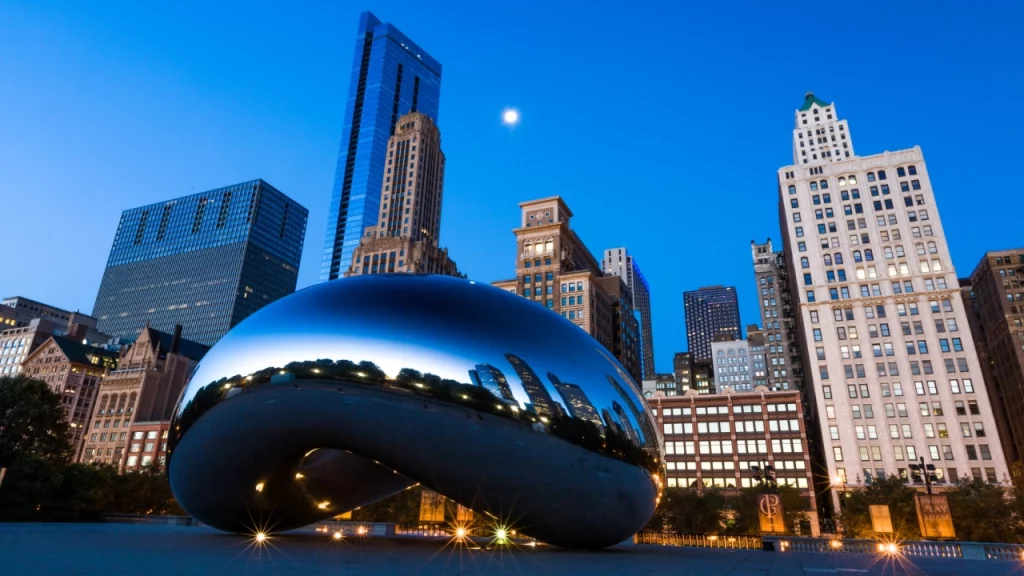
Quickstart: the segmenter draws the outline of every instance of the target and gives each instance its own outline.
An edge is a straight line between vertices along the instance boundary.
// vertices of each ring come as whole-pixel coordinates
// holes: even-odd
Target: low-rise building
[[[100,380],[110,370],[116,367],[117,353],[59,336],[51,336],[34,351],[28,354],[22,364],[22,372],[32,378],[46,382],[53,391],[61,395],[61,402],[70,425],[70,438],[74,457],[78,456],[95,400]]]
[[[798,391],[772,391],[762,386],[750,392],[738,392],[726,387],[715,394],[700,394],[694,389],[673,398],[657,394],[646,400],[661,432],[666,464],[666,487],[715,487],[730,491],[757,485],[752,467],[756,467],[763,475],[769,465],[778,484],[798,488],[806,499],[811,530],[817,530],[817,506],[802,402]]]
[[[181,338],[181,327],[177,326],[173,335],[145,326],[133,345],[122,354],[117,369],[110,372],[102,379],[80,459],[82,462],[111,464],[122,470],[133,470],[146,467],[152,464],[164,465],[166,457],[166,436],[175,404],[196,365],[208,349],[206,346]]]
[[[19,296],[5,298],[0,305],[0,376],[20,373],[22,361],[33,351],[51,336],[62,336],[86,344],[104,347],[110,350],[117,348],[110,336],[96,331],[96,318],[76,312],[72,312]]]

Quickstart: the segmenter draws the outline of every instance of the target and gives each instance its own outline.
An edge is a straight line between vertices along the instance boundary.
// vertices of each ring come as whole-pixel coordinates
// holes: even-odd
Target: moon
[[[514,126],[518,124],[520,120],[520,115],[519,111],[513,108],[506,108],[502,113],[502,123],[508,126]]]

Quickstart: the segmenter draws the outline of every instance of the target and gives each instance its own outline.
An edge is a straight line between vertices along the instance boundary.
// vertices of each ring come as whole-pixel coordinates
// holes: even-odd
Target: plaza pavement
[[[0,576],[163,575],[377,575],[571,575],[647,576],[663,574],[687,576],[887,576],[918,575],[941,576],[999,576],[1024,573],[1024,566],[1015,562],[948,559],[905,559],[895,562],[864,555],[794,553],[624,545],[598,552],[569,551],[545,547],[501,549],[458,549],[438,540],[408,537],[332,540],[330,535],[311,532],[291,533],[273,537],[262,547],[254,546],[251,540],[205,528],[115,524],[0,524]]]

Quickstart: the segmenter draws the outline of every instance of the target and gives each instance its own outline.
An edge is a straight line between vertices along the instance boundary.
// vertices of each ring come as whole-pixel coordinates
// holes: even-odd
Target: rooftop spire
[[[799,111],[806,111],[810,109],[812,105],[817,105],[823,107],[828,106],[830,104],[816,97],[813,92],[809,91],[805,93],[805,101]]]

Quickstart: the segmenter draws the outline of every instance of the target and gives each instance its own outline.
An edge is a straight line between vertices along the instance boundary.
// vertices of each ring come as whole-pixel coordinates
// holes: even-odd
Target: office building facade
[[[986,384],[1003,447],[1010,468],[1011,478],[1017,487],[1024,486],[1024,463],[1021,458],[1024,453],[1024,285],[1024,249],[987,252],[973,271],[962,293],[980,362],[985,372]]]
[[[78,458],[97,394],[99,383],[105,374],[116,367],[117,353],[59,336],[52,336],[26,357],[22,364],[22,373],[31,378],[45,382],[52,391],[60,395],[60,402],[69,423],[69,437],[72,448],[72,458]]]
[[[666,463],[666,487],[718,488],[729,491],[756,486],[754,468],[763,474],[767,466],[772,466],[776,483],[797,488],[808,502],[806,512],[810,529],[815,535],[818,529],[816,496],[802,401],[798,392],[792,391],[760,391],[699,395],[694,390],[671,398],[658,393],[646,400],[660,429]]]
[[[909,465],[922,462],[933,465],[940,488],[967,476],[998,484],[1008,479],[1005,457],[994,433],[996,428],[929,177],[920,148],[855,157],[848,125],[838,120],[835,107],[808,94],[804,106],[795,113],[794,164],[778,170],[784,249],[788,265],[808,391],[814,396],[811,410],[823,442],[824,464],[833,483],[833,500],[838,486],[861,486],[882,475],[898,475],[923,489],[923,478],[909,471]]]
[[[93,311],[99,329],[117,338],[133,339],[145,325],[170,333],[178,323],[186,327],[186,338],[209,346],[251,313],[295,290],[308,213],[306,209],[264,181],[256,180],[123,211]]]
[[[802,389],[803,372],[796,323],[794,302],[789,287],[789,272],[783,252],[773,250],[772,240],[768,239],[763,245],[751,241],[751,249],[765,342],[769,384],[773,390]]]
[[[394,133],[400,117],[412,112],[421,112],[437,124],[442,65],[390,23],[383,23],[369,12],[360,15],[340,145],[332,191],[321,271],[322,282],[342,277],[352,263],[353,253],[360,243],[367,228],[377,223],[388,155],[388,140]]]
[[[742,338],[742,333],[737,296],[735,288],[718,285],[706,287],[684,293],[684,308],[689,352],[693,354],[694,360],[708,362],[712,360],[711,344],[716,336],[724,336],[734,340]]]
[[[635,259],[625,247],[605,250],[602,262],[603,272],[607,275],[614,275],[624,280],[632,298],[633,306],[639,317],[641,366],[642,370],[642,376],[645,380],[654,378],[656,374],[653,341],[653,335],[650,293],[650,288]]]
[[[439,248],[439,240],[445,160],[441,147],[441,133],[426,114],[415,112],[400,117],[393,136],[388,140],[387,159],[383,184],[380,193],[380,212],[373,226],[367,227],[345,276],[379,273],[419,273],[461,276],[454,261],[449,258],[447,249]]]
[[[731,340],[721,336],[716,338],[712,343],[715,386],[720,393],[729,388],[736,392],[751,392],[758,386],[768,386],[766,367],[764,334],[755,325],[747,327],[748,333],[747,339]]]

